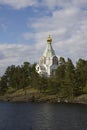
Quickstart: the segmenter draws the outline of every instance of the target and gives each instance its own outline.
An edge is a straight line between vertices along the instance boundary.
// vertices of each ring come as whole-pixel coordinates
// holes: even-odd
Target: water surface
[[[41,103],[16,103],[0,102],[0,130],[87,130],[87,105],[75,104],[59,104]]]

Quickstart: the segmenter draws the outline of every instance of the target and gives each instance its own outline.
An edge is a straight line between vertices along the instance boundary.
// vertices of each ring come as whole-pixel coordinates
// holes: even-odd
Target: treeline
[[[70,58],[68,58],[66,62],[63,57],[60,57],[59,61],[59,65],[56,71],[56,75],[53,77],[48,78],[39,76],[36,72],[35,70],[35,66],[36,64],[31,65],[29,62],[24,62],[23,65],[19,66],[12,65],[7,68],[4,75],[1,77],[0,82],[0,94],[3,94],[7,92],[9,88],[16,91],[16,90],[20,89],[24,89],[24,90],[29,87],[32,87],[37,89],[41,92],[40,93],[54,94],[58,94],[59,97],[63,97],[72,98],[79,95],[86,93],[87,93],[87,60],[81,59],[78,60],[75,66]]]

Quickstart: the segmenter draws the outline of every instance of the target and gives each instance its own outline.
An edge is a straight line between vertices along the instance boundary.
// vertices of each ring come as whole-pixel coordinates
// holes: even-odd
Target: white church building
[[[58,66],[58,59],[56,55],[55,56],[55,52],[52,47],[52,37],[51,39],[50,34],[47,39],[47,45],[45,50],[39,62],[36,66],[36,72],[42,76],[51,77],[49,76],[54,76],[55,74],[55,72]]]

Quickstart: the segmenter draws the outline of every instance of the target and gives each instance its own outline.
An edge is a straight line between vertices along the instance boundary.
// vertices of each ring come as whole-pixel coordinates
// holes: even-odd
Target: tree
[[[74,94],[75,80],[75,68],[73,64],[71,59],[69,58],[68,57],[66,64],[65,76],[65,80],[66,88],[69,90],[67,90],[69,97],[70,95],[73,99]]]
[[[1,78],[0,83],[0,94],[4,94],[8,88],[7,79],[7,78],[4,74]]]
[[[60,57],[59,61],[59,65],[56,71],[56,76],[58,80],[64,80],[65,76],[66,63],[64,58],[62,57]]]
[[[77,63],[76,64],[76,78],[77,86],[76,91],[77,89],[77,95],[84,93],[84,88],[86,87],[87,79],[87,61],[82,59],[79,59]]]

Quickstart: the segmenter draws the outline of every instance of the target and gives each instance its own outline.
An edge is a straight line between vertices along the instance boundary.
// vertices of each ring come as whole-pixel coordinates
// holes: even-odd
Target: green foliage
[[[73,64],[72,60],[69,57],[66,62],[65,60],[62,56],[61,58],[60,56],[59,63],[58,67],[56,71],[56,75],[53,77],[48,78],[46,77],[42,77],[37,74],[35,70],[36,63],[35,65],[35,62],[32,66],[29,62],[24,62],[23,65],[19,66],[12,65],[7,68],[4,75],[1,77],[0,84],[0,94],[9,93],[10,93],[19,89],[23,89],[25,92],[26,95],[26,89],[30,87],[31,88],[37,89],[41,92],[39,93],[56,94],[60,97],[64,98],[71,99],[75,96],[82,95],[80,94],[87,93],[87,61],[82,59],[79,59],[76,64],[76,68]]]
[[[7,77],[5,75],[1,77],[0,84],[0,94],[1,94],[5,93],[8,88],[7,83]]]
[[[56,76],[59,80],[63,80],[65,77],[66,65],[65,59],[62,57],[60,57],[59,61],[59,65],[56,71]]]
[[[87,81],[87,61],[82,59],[79,59],[76,65],[76,72],[75,70],[76,74],[76,78],[77,90],[77,94],[79,95],[87,92],[85,91],[86,87]],[[85,89],[84,89],[84,88],[85,88]]]

